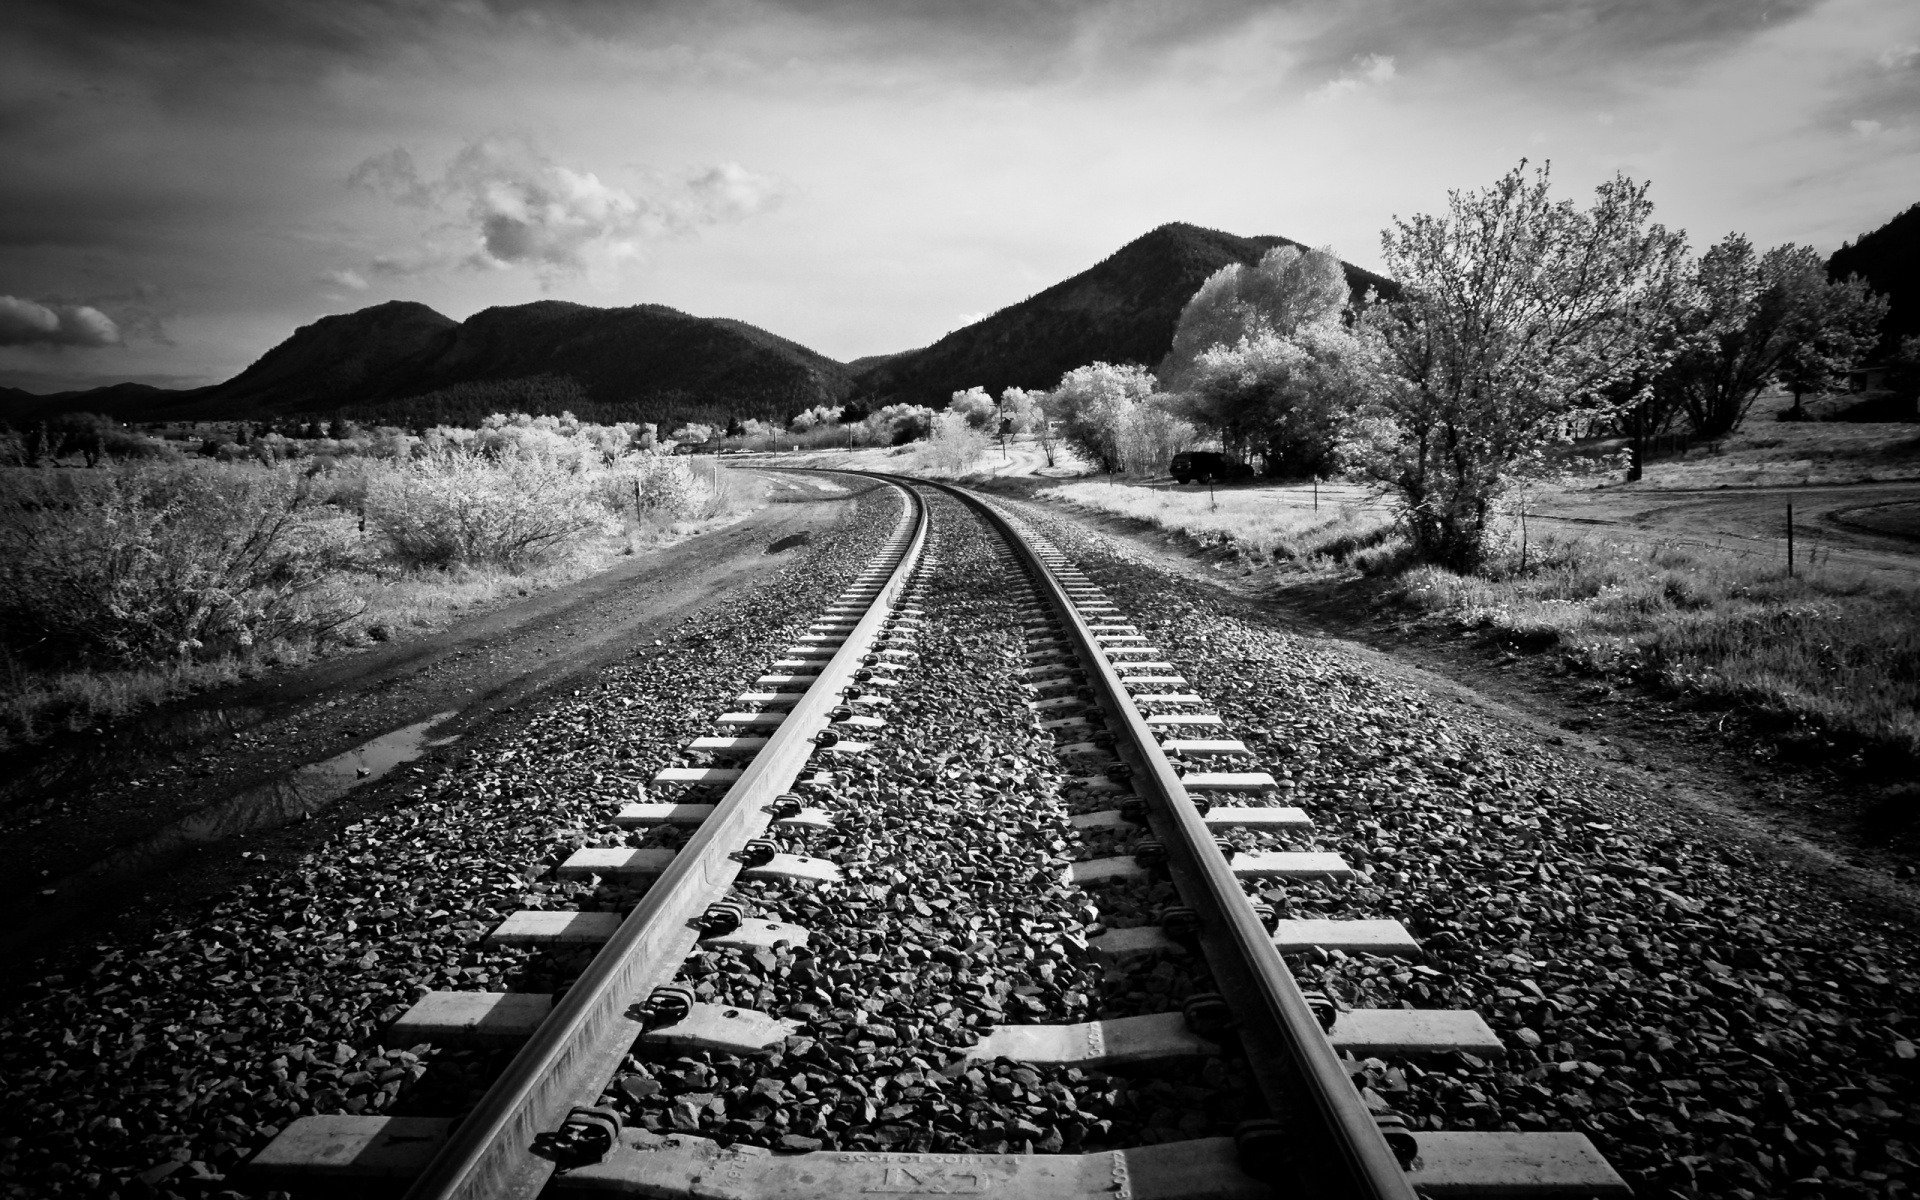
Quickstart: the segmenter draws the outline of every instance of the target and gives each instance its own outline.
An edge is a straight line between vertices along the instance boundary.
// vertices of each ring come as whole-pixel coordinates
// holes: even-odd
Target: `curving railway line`
[[[383,1034],[386,1045],[512,1047],[504,1066],[467,1113],[306,1116],[289,1124],[247,1167],[256,1184],[330,1196],[386,1189],[423,1200],[593,1192],[646,1197],[819,1197],[954,1194],[1178,1200],[1223,1197],[1618,1196],[1628,1188],[1582,1134],[1418,1129],[1364,1083],[1390,1063],[1463,1053],[1497,1057],[1500,1041],[1473,1011],[1353,1008],[1297,982],[1288,956],[1330,952],[1416,958],[1419,944],[1394,920],[1289,919],[1289,889],[1337,889],[1356,872],[1341,855],[1312,850],[1312,812],[1278,803],[1275,782],[1164,655],[1057,548],[978,497],[944,485],[888,478],[902,504],[892,535],[831,605],[641,794],[609,816],[623,836],[572,851],[554,873],[634,897],[626,912],[530,909],[507,916],[488,941],[586,963],[554,992],[430,991]],[[930,750],[917,719],[939,707],[989,724],[996,710],[954,699],[960,682],[1006,698],[1016,688],[1033,752],[974,764],[960,747],[899,789],[873,766]],[[993,659],[986,648],[1011,626],[1021,634],[1019,662]],[[856,880],[842,862],[853,835],[870,849]],[[920,935],[937,927],[971,939],[963,950]],[[886,994],[856,984],[878,973],[895,982]],[[971,653],[977,680],[952,677]],[[937,665],[919,651],[944,637]]]

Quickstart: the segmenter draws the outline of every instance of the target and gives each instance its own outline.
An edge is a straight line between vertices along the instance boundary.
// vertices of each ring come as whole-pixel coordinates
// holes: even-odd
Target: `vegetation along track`
[[[1271,898],[1338,888],[1355,873],[1342,856],[1310,850],[1310,814],[1274,802],[1276,784],[1107,597],[1046,541],[965,492],[895,481],[904,503],[898,526],[864,571],[682,758],[610,815],[606,844],[578,847],[554,871],[583,885],[581,910],[524,909],[489,932],[491,944],[526,947],[524,976],[558,981],[555,991],[430,991],[386,1027],[381,1041],[413,1055],[448,1046],[518,1047],[464,1117],[363,1112],[295,1119],[247,1167],[255,1183],[343,1195],[381,1177],[415,1197],[506,1197],[573,1189],[643,1196],[827,1197],[860,1194],[1190,1197],[1624,1194],[1625,1185],[1581,1134],[1415,1130],[1364,1083],[1414,1055],[1501,1052],[1495,1034],[1472,1012],[1348,1008],[1296,984],[1283,952],[1418,954],[1412,936],[1392,920],[1281,919]]]

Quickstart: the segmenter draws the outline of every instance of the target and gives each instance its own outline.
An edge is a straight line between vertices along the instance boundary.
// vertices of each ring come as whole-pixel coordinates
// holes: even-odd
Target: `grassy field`
[[[1909,423],[1863,423],[1832,421],[1782,422],[1777,416],[1791,405],[1791,398],[1775,392],[1757,399],[1748,419],[1736,432],[1718,442],[1692,447],[1684,456],[1650,463],[1645,474],[1645,489],[1667,489],[1838,484],[1900,480],[1920,480],[1920,425]]]
[[[569,584],[615,566],[623,557],[658,548],[739,519],[739,511],[703,521],[628,522],[625,529],[589,540],[560,557],[514,569],[493,565],[462,566],[440,571],[413,571],[387,577],[363,576],[352,581],[351,590],[365,607],[326,639],[284,642],[209,660],[186,660],[151,666],[34,669],[0,653],[0,749],[36,740],[59,728],[86,728],[150,707],[169,698],[249,679],[273,670],[442,629],[465,616],[527,596]]]
[[[1524,571],[1511,547],[1481,576],[1464,576],[1424,565],[1382,579],[1384,593],[1407,609],[1454,627],[1480,628],[1527,649],[1554,651],[1584,673],[1630,678],[1672,692],[1736,703],[1779,718],[1800,737],[1832,739],[1842,751],[1889,757],[1888,765],[1920,763],[1920,588],[1833,568],[1805,567],[1789,578],[1782,567],[1743,555],[1687,545],[1658,545],[1590,537],[1531,545]]]
[[[1183,534],[1197,543],[1237,549],[1254,561],[1345,562],[1357,552],[1383,543],[1391,532],[1392,516],[1386,505],[1362,489],[1348,485],[1321,485],[1317,498],[1311,485],[1228,487],[1209,492],[1205,487],[1086,481],[1067,482],[1034,493],[1036,499],[1139,520]]]
[[[765,500],[759,482],[706,464],[672,463],[671,470],[700,486],[684,503],[635,504],[649,475],[583,475],[562,465],[535,463],[532,471],[478,463],[461,478],[376,463],[364,477],[357,462],[315,477],[290,468],[190,460],[150,468],[14,469],[0,473],[0,498],[10,521],[0,543],[0,749],[37,740],[56,730],[88,728],[182,694],[443,627],[469,613],[577,581],[637,555],[735,521]],[[523,540],[550,518],[566,535],[526,547]],[[542,496],[542,480],[566,485]]]
[[[1321,485],[1317,512],[1307,485],[1239,486],[1216,492],[1144,482],[1108,483],[1082,480],[1039,489],[1035,500],[1133,519],[1178,533],[1199,546],[1235,551],[1248,568],[1273,563],[1329,580],[1371,579],[1382,602],[1426,624],[1480,630],[1530,650],[1560,654],[1576,670],[1739,705],[1775,716],[1799,733],[1902,763],[1920,763],[1920,575],[1802,563],[1790,578],[1781,556],[1715,548],[1675,534],[1627,526],[1583,536],[1535,538],[1522,557],[1517,529],[1508,520],[1486,571],[1474,577],[1407,563],[1386,502],[1350,485]],[[1620,489],[1621,515],[1646,506],[1649,492],[1728,475],[1774,486],[1830,452],[1820,478],[1864,479],[1886,461],[1898,461],[1916,428],[1771,424],[1704,464],[1680,463],[1642,488]]]

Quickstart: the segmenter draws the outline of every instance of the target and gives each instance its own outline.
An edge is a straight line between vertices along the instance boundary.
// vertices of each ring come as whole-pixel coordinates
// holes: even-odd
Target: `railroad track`
[[[948,486],[888,478],[903,500],[898,527],[849,587],[687,754],[614,818],[629,829],[685,831],[681,845],[583,847],[557,866],[558,875],[646,888],[626,915],[532,910],[509,915],[490,940],[545,948],[598,946],[587,968],[559,995],[447,991],[427,994],[385,1034],[389,1045],[520,1047],[474,1109],[461,1117],[325,1115],[293,1121],[249,1165],[257,1179],[322,1194],[359,1194],[379,1182],[412,1198],[522,1197],[576,1190],[654,1197],[820,1197],[929,1194],[1182,1198],[1626,1195],[1626,1186],[1581,1134],[1419,1131],[1353,1081],[1365,1062],[1502,1049],[1474,1012],[1350,1009],[1298,985],[1284,955],[1315,950],[1413,957],[1419,946],[1396,921],[1280,920],[1260,893],[1337,883],[1355,872],[1338,856],[1295,847],[1311,835],[1311,813],[1273,803],[1274,782],[1138,630],[1061,552],[981,499]],[[955,522],[982,521],[997,542],[998,621],[1019,623],[1024,665],[1012,668],[1056,798],[1028,814],[979,800],[978,780],[919,779],[928,830],[999,825],[983,856],[1039,870],[956,873],[1008,927],[966,949],[907,954],[938,1000],[919,1013],[848,992],[834,963],[882,960],[889,939],[952,917],[956,884],[895,865],[848,879],[830,844],[897,797],[875,792],[870,760],[921,749],[893,701],[920,684],[914,644],[934,629],[935,506]],[[1101,1080],[1165,1071],[1178,1078],[1191,1110],[1131,1149],[1100,1097]],[[781,1106],[808,1071],[755,1074],[754,1062],[828,1065],[846,1120],[796,1127]],[[969,1095],[1027,1100],[1025,1117],[984,1121]],[[1098,1019],[1084,991],[1102,988],[1146,1011]],[[1182,996],[1131,988],[1147,972],[1194,985]],[[980,984],[1011,959],[1022,989]],[[1068,1012],[1088,1019],[1049,1023],[1007,1018],[1012,1017]],[[819,998],[776,1010],[779,993]]]

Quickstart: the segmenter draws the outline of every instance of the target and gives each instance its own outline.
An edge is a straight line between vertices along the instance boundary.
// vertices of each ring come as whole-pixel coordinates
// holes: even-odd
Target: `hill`
[[[7,402],[14,419],[80,409],[105,412],[123,419],[225,419],[337,413],[379,421],[468,420],[517,405],[540,410],[557,405],[600,420],[669,420],[708,416],[784,414],[841,398],[851,386],[844,367],[829,358],[743,322],[695,317],[657,304],[607,309],[553,300],[491,308],[458,323],[421,303],[394,301],[316,321],[300,328],[233,379],[211,387],[173,392],[133,384]]]
[[[883,357],[855,373],[855,396],[872,402],[907,401],[942,407],[954,391],[978,385],[997,395],[1004,387],[1051,388],[1065,371],[1096,361],[1156,365],[1168,352],[1181,309],[1210,274],[1233,261],[1250,265],[1275,246],[1302,244],[1274,236],[1244,238],[1177,222],[1162,226],[1126,245],[1094,267],[920,349]],[[1388,279],[1348,264],[1345,271],[1357,296],[1371,287],[1390,294],[1395,286]]]
[[[659,304],[605,309],[559,301],[486,309],[459,325],[438,355],[379,406],[389,416],[416,412],[453,419],[446,405],[477,389],[489,391],[506,381],[541,379],[556,382],[584,398],[577,414],[602,419],[665,420],[709,414],[742,415],[786,414],[843,397],[851,384],[840,363],[742,321],[694,317]]]
[[[1839,248],[1828,261],[1829,274],[1837,280],[1856,274],[1866,279],[1872,288],[1890,298],[1890,308],[1883,327],[1882,349],[1889,349],[1903,337],[1920,334],[1920,204],[1916,204],[1875,230]]]

